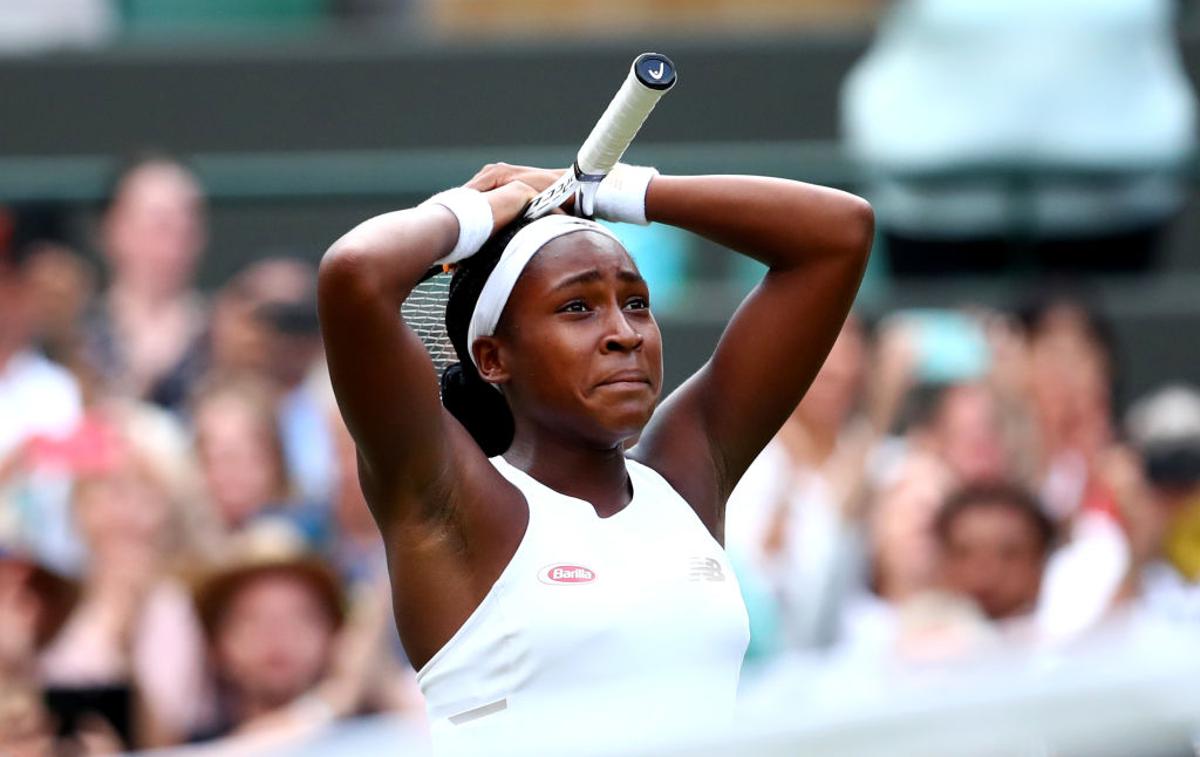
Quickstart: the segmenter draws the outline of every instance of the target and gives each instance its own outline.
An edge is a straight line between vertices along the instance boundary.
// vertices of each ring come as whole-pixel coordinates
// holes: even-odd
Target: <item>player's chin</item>
[[[654,411],[657,401],[657,394],[648,388],[640,390],[630,388],[623,391],[607,393],[594,406],[594,416],[603,427],[619,435],[638,434],[649,421]]]

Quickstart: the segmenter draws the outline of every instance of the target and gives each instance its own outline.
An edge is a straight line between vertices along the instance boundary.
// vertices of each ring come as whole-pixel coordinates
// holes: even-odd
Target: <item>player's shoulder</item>
[[[677,445],[668,445],[664,447],[651,443],[641,442],[626,453],[627,465],[639,475],[648,480],[662,482],[687,503],[700,519],[708,530],[715,535],[723,533],[723,516],[724,506],[720,485],[720,478],[711,454],[702,449],[684,449]]]

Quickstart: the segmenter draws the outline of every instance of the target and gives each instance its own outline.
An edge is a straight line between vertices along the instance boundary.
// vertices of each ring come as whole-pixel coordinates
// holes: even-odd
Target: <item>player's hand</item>
[[[496,232],[517,218],[538,192],[523,181],[513,180],[490,189],[481,191],[490,204],[494,223],[492,233]]]
[[[560,178],[568,169],[547,169],[498,163],[485,165],[465,186],[482,192],[486,192],[513,181],[520,181],[530,186],[537,192],[543,191]]]

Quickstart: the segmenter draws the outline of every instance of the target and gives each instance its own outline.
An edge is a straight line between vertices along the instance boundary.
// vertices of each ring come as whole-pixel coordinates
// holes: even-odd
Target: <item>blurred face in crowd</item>
[[[134,462],[128,461],[109,473],[85,478],[78,483],[75,496],[75,517],[80,534],[94,559],[109,560],[122,560],[141,555],[151,558],[163,555],[167,551],[173,510],[169,497],[162,485]]]
[[[190,287],[195,267],[206,240],[202,193],[194,178],[182,166],[166,161],[156,161],[141,165],[125,177],[118,187],[103,224],[105,254],[112,269],[114,283],[149,297],[168,297],[179,294]]]
[[[214,300],[210,317],[209,334],[213,372],[219,375],[268,375],[271,355],[269,331],[254,314],[254,304],[238,293],[226,290],[221,292]]]
[[[940,456],[963,482],[995,481],[1005,477],[1008,470],[1008,460],[1001,432],[999,412],[992,394],[986,387],[976,384],[964,384],[947,389],[940,402],[934,421],[933,433]]]
[[[268,374],[285,387],[295,386],[304,379],[321,349],[319,333],[317,329],[315,291],[316,273],[312,266],[297,260],[275,257],[258,263],[248,272],[256,303],[256,316],[267,336],[267,348],[269,353]]]
[[[336,626],[317,594],[304,579],[284,571],[272,571],[258,574],[246,580],[230,599],[215,630],[213,644],[220,675],[242,695],[269,706],[282,706],[302,695],[317,683],[329,666]]]
[[[87,264],[67,247],[53,244],[43,244],[32,256],[28,265],[28,285],[35,304],[35,317],[40,333],[58,334],[69,331],[82,321],[84,312],[92,296],[94,285],[94,278]]]
[[[212,348],[217,369],[231,373],[247,372],[269,377],[285,387],[292,387],[304,380],[321,349],[316,323],[314,291],[316,275],[313,266],[298,260],[287,258],[271,258],[255,263],[240,273],[218,296],[212,318]]]
[[[797,409],[796,417],[811,425],[835,429],[840,428],[853,412],[862,388],[866,358],[866,343],[861,324],[852,314],[846,321],[826,360]]]
[[[1034,608],[1040,587],[1046,556],[1046,547],[1037,526],[1029,516],[1013,506],[998,501],[976,503],[956,514],[944,532],[942,575],[947,589],[972,598],[990,619],[999,620],[1016,617],[1031,612]]]
[[[1112,388],[1108,355],[1089,328],[1083,314],[1073,306],[1063,305],[1053,309],[1046,315],[1030,343],[1030,385],[1044,439],[1051,451],[1065,447],[1093,453],[1109,443],[1112,435],[1110,413]]]
[[[222,521],[229,527],[240,526],[268,506],[279,503],[286,495],[286,475],[278,436],[269,395],[256,393],[241,394],[234,391],[222,391],[205,398],[196,407],[194,417],[199,458],[207,489]]]
[[[931,587],[936,577],[937,545],[933,529],[934,517],[950,486],[950,475],[941,462],[929,456],[915,454],[913,458],[905,462],[894,481],[880,492],[871,515],[870,529],[875,565],[876,589],[886,600],[897,601]]]
[[[27,277],[24,268],[7,265],[0,260],[0,369],[12,354],[26,347],[31,336],[34,302],[28,287]]]

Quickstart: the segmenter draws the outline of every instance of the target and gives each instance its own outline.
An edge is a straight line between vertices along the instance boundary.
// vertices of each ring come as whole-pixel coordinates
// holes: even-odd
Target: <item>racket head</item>
[[[445,319],[446,306],[453,271],[443,266],[437,266],[427,271],[420,282],[403,302],[401,308],[401,316],[405,323],[420,339],[428,354],[439,379],[448,366],[459,361],[456,351],[446,330]]]

